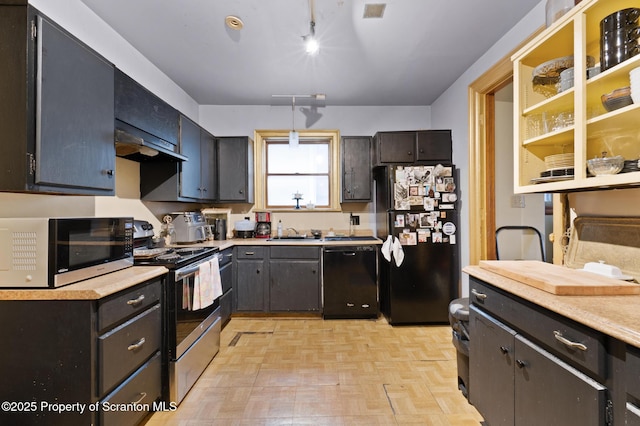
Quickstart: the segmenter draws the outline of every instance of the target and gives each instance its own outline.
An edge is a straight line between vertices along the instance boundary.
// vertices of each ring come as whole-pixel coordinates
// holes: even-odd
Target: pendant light
[[[282,94],[272,95],[272,98],[291,98],[292,102],[291,106],[292,116],[292,123],[291,130],[289,133],[289,145],[292,149],[299,145],[299,134],[295,128],[295,114],[296,98],[307,98],[312,100],[312,102],[318,102],[324,103],[327,95],[318,93],[316,94]],[[315,120],[319,119],[322,115],[322,114],[317,113],[317,106],[310,107],[315,109]],[[303,108],[301,110],[304,114]]]
[[[292,148],[297,148],[299,144],[299,135],[297,131],[295,129],[295,96],[292,96],[292,129],[289,133],[289,147]]]
[[[315,21],[314,0],[309,0],[310,14],[310,33],[302,37],[304,41],[305,49],[306,53],[310,55],[314,55],[318,53],[320,47],[315,35]]]

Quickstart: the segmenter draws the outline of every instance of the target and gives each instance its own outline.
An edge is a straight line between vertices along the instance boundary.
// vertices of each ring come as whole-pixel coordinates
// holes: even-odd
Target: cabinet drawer
[[[266,252],[267,247],[251,246],[240,246],[236,247],[236,257],[239,259],[264,259]]]
[[[544,346],[555,355],[581,366],[601,378],[606,378],[606,350],[604,344],[604,336],[597,332],[542,308],[534,308],[517,299],[474,279],[470,279],[470,299],[472,303],[501,319],[535,341]]]
[[[270,259],[311,259],[318,260],[320,256],[320,247],[311,247],[289,246],[272,246],[270,249]]]
[[[159,351],[146,363],[101,402],[100,422],[101,426],[118,425],[116,426],[138,424],[148,413],[148,411],[137,410],[147,403],[152,410],[153,406],[153,402],[159,399],[161,395],[161,357]],[[135,403],[135,409],[121,410],[114,404],[130,404]]]
[[[131,317],[138,314],[159,301],[161,293],[161,280],[155,280],[145,284],[141,285],[120,293],[111,298],[101,302],[98,308],[98,331],[101,332],[107,328],[122,322]]]
[[[99,395],[103,395],[111,389],[136,369],[155,352],[159,350],[161,343],[161,311],[159,303],[148,310],[98,338],[98,385]]]
[[[224,250],[219,253],[219,265],[222,269],[223,266],[231,263],[233,259],[233,248],[229,248]]]
[[[640,350],[633,348],[632,350],[628,350],[627,353],[625,366],[627,390],[628,394],[640,400]]]
[[[223,293],[224,293],[231,289],[233,284],[233,280],[232,265],[228,264],[220,268],[220,273],[222,289]]]

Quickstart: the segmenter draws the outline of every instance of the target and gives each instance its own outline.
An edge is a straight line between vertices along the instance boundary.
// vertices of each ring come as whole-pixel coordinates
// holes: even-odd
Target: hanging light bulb
[[[289,147],[292,148],[297,148],[299,144],[299,135],[297,131],[295,129],[295,96],[292,96],[292,129],[289,134]]]
[[[302,37],[304,41],[305,45],[305,49],[306,53],[310,55],[314,55],[318,53],[320,48],[319,43],[315,36],[315,21],[314,0],[309,1],[311,19],[310,22],[310,33],[307,35]]]
[[[307,54],[313,55],[318,53],[320,47],[318,42],[315,36],[315,22],[311,20],[310,27],[310,34],[302,38],[305,40],[305,50]]]

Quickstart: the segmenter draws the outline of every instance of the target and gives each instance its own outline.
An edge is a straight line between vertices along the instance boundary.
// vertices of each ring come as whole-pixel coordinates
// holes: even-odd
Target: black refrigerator
[[[412,166],[389,165],[375,168],[374,173],[376,200],[376,221],[377,237],[386,242],[390,236],[391,248],[386,243],[380,253],[379,265],[380,275],[380,308],[390,324],[431,324],[448,323],[448,304],[458,295],[459,265],[458,175],[454,165]]]

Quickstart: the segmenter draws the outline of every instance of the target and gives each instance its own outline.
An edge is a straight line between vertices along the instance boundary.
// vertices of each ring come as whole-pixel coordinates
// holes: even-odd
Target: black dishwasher
[[[354,246],[325,246],[323,252],[323,294],[324,298],[323,317],[327,319],[344,319],[377,318],[379,313],[378,298],[377,267],[377,247],[368,245],[358,245]]]

